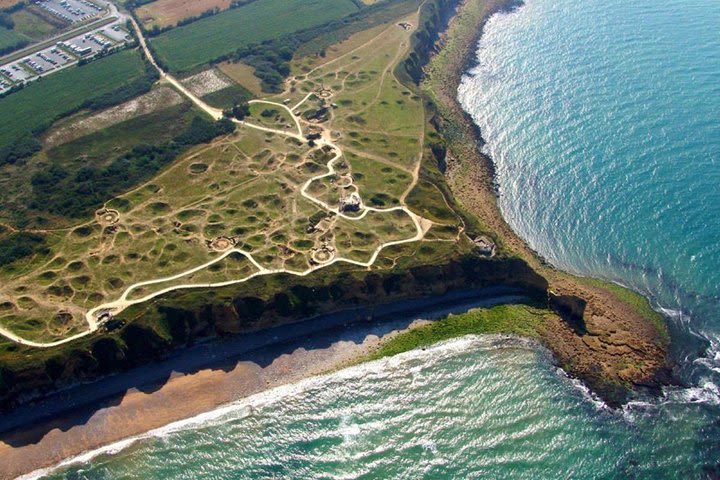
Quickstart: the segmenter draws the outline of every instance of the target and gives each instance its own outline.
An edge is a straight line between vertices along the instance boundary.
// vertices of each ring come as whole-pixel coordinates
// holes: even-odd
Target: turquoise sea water
[[[670,318],[679,373],[687,386],[667,389],[661,398],[632,403],[619,412],[610,412],[552,365],[545,351],[521,340],[469,337],[282,388],[153,433],[134,443],[114,446],[109,451],[51,473],[51,478],[85,479],[208,478],[217,479],[304,478],[700,478],[719,473],[720,449],[720,153],[720,3],[716,0],[583,0],[530,0],[516,12],[492,17],[479,47],[479,64],[464,81],[459,96],[481,128],[498,169],[501,206],[513,227],[550,261],[566,269],[619,281],[647,294]]]
[[[608,412],[553,367],[546,352],[524,341],[499,337],[467,337],[350,369],[269,392],[186,423],[167,427],[113,455],[99,455],[90,461],[56,473],[51,478],[76,479],[278,479],[495,478],[499,479],[618,478],[682,478],[697,473],[698,458],[705,448],[696,433],[702,422],[675,424],[668,421],[678,405],[668,403],[659,409],[638,407],[623,414]],[[717,426],[703,433],[717,440],[720,431]]]
[[[531,0],[516,13],[493,17],[479,47],[478,65],[462,85],[459,98],[480,127],[497,167],[502,212],[517,232],[554,264],[568,270],[616,280],[648,295],[672,317],[679,358],[685,359],[695,381],[713,378],[720,363],[720,71],[720,3],[715,0],[565,1]],[[701,349],[706,365],[692,365]]]

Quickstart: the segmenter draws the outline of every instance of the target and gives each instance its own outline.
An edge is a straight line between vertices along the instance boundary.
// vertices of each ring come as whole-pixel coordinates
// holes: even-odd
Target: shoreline
[[[242,335],[235,339],[207,342],[181,351],[160,363],[179,361],[180,367],[146,382],[135,380],[127,390],[121,385],[115,393],[100,392],[108,382],[120,382],[141,370],[153,370],[157,365],[148,365],[95,382],[70,388],[37,403],[57,401],[55,418],[22,417],[33,405],[10,414],[17,415],[15,425],[6,417],[0,422],[0,445],[0,478],[9,478],[57,464],[62,460],[148,432],[156,428],[212,410],[234,401],[279,386],[348,366],[354,361],[365,358],[384,340],[421,324],[415,321],[419,313],[410,314],[402,309],[385,315],[404,315],[403,319],[382,323],[346,325],[346,320],[333,324],[311,319]],[[652,322],[610,288],[592,280],[575,277],[550,265],[513,232],[502,216],[496,201],[497,188],[493,161],[477,148],[484,143],[480,130],[457,100],[457,86],[466,72],[477,61],[476,48],[487,20],[496,13],[520,7],[519,0],[463,0],[442,37],[441,49],[433,58],[432,63],[446,50],[447,42],[461,37],[462,54],[446,73],[439,104],[441,121],[461,128],[464,135],[449,140],[448,167],[445,177],[453,195],[466,211],[479,218],[506,253],[520,257],[550,282],[552,295],[587,300],[582,318],[584,333],[567,321],[552,321],[541,340],[569,376],[579,379],[613,408],[627,401],[630,386],[654,391],[670,381],[666,353],[667,345]],[[458,33],[458,18],[472,4],[481,10],[474,31]],[[253,344],[253,349],[235,350],[222,358],[213,357],[207,346],[226,346],[234,341]],[[441,297],[430,297],[430,304],[414,301],[395,302],[416,311],[425,307],[424,316],[450,311],[431,304]],[[356,320],[360,311],[376,315],[379,308],[367,307],[321,316],[326,318],[352,314]],[[186,363],[203,349],[209,357],[190,368]],[[86,398],[77,406],[67,397],[76,390],[85,392]],[[457,312],[471,308],[473,302],[461,304],[454,297],[452,305]],[[628,359],[638,359],[641,367],[628,369],[623,366]],[[295,327],[313,323],[313,332],[298,332]],[[33,423],[23,432],[6,432]],[[285,338],[273,338],[276,332],[282,332]],[[258,341],[258,336],[265,337],[265,343]]]
[[[0,424],[0,479],[12,478],[56,465],[67,459],[140,435],[175,422],[193,417],[266,390],[346,367],[368,356],[384,340],[434,319],[476,308],[516,302],[522,299],[513,289],[490,288],[481,290],[471,290],[415,301],[400,301],[374,308],[360,308],[314,318],[225,340],[207,342],[182,351],[162,362],[119,374],[91,384],[76,386],[2,416]],[[78,390],[84,395],[79,399],[74,390]]]
[[[64,469],[90,462],[100,456],[111,456],[119,454],[140,442],[180,432],[214,425],[214,421],[222,418],[229,414],[245,410],[245,418],[256,414],[255,405],[274,402],[294,395],[308,387],[324,383],[326,379],[338,376],[342,378],[371,372],[375,362],[381,362],[381,368],[395,363],[395,357],[383,357],[357,363],[341,364],[336,368],[311,375],[306,375],[287,383],[276,385],[194,416],[182,419],[131,437],[90,450],[69,458],[49,467],[38,469],[20,476],[16,480],[34,480]],[[518,349],[529,351],[552,362],[552,353],[535,339],[511,334],[494,333],[496,334],[470,334],[441,341],[425,348],[403,352],[404,359],[423,357],[437,349],[449,348],[454,351],[457,345],[463,346],[469,343],[482,343],[480,352],[489,350]],[[570,384],[579,396],[595,405],[599,411],[608,407],[580,382],[566,377],[560,368],[555,373]],[[421,327],[431,322],[419,320],[415,323]],[[404,331],[416,329],[414,324]],[[372,349],[370,344],[365,350]]]
[[[497,183],[494,160],[480,150],[485,143],[480,129],[460,103],[457,90],[467,72],[477,64],[477,48],[487,22],[495,13],[510,13],[523,5],[523,0],[462,0],[448,27],[441,36],[440,47],[429,63],[421,87],[434,105],[436,111],[433,123],[447,142],[444,176],[450,191],[462,209],[480,220],[482,229],[486,231],[506,254],[521,258],[536,272],[548,281],[551,306],[556,310],[565,311],[564,320],[548,321],[548,329],[541,339],[570,377],[579,379],[612,408],[619,408],[641,390],[657,396],[663,386],[677,384],[673,374],[673,365],[668,355],[670,341],[664,317],[652,309],[646,297],[613,283],[592,278],[575,276],[553,266],[514,232],[503,216],[497,202]]]

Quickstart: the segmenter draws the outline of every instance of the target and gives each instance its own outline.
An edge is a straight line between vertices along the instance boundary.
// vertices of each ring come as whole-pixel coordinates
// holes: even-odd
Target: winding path
[[[146,302],[152,299],[175,290],[185,289],[216,288],[243,283],[257,276],[284,273],[302,277],[322,268],[341,262],[363,267],[369,267],[373,265],[382,250],[386,247],[419,241],[423,239],[432,222],[417,215],[408,209],[403,198],[401,206],[384,209],[365,206],[361,199],[361,215],[348,216],[337,207],[332,206],[308,194],[306,189],[315,181],[337,173],[333,164],[344,155],[341,149],[331,141],[328,132],[324,131],[321,137],[315,141],[318,147],[328,146],[337,153],[326,165],[328,171],[307,180],[300,190],[302,196],[322,208],[348,220],[355,221],[363,219],[369,212],[389,212],[401,210],[410,217],[416,227],[416,234],[410,238],[382,243],[376,248],[368,261],[363,262],[337,256],[326,262],[312,266],[302,271],[284,269],[269,269],[262,266],[249,253],[239,249],[229,249],[215,259],[172,276],[140,282],[130,285],[117,300],[102,304],[89,310],[85,316],[88,326],[88,330],[64,339],[46,343],[31,341],[20,337],[4,328],[0,327],[0,335],[20,344],[40,348],[48,348],[64,344],[86,336],[98,330],[102,323],[99,319],[105,312],[115,315],[133,305]],[[222,260],[234,253],[242,255],[258,270],[240,279],[214,283],[189,283],[172,285],[137,299],[127,299],[134,290],[142,287],[175,281],[204,269]],[[135,19],[130,18],[140,45],[149,61],[159,72],[161,81],[168,82],[198,107],[217,121],[224,117],[222,110],[212,107],[195,95],[157,64]],[[275,129],[233,119],[239,125],[296,139],[305,142],[300,121],[293,112],[311,97],[312,91],[291,108],[283,104],[265,100],[252,100],[248,103],[263,103],[287,110],[298,132]],[[414,187],[418,179],[417,173],[420,163],[419,159],[409,190]]]

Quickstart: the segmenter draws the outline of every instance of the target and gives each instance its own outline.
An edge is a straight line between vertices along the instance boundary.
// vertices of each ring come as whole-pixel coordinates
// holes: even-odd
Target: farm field
[[[358,10],[352,0],[258,0],[245,6],[229,10],[168,31],[150,40],[159,59],[172,71],[185,71],[232,52],[244,46],[280,37],[302,29],[313,27],[346,16]]]
[[[0,27],[0,51],[8,51],[14,47],[18,47],[28,42],[28,40],[26,37],[4,27]]]
[[[14,31],[15,33],[24,35],[34,40],[39,40],[47,37],[57,32],[67,24],[59,20],[51,21],[38,13],[36,8],[23,8],[13,13],[12,12],[11,17],[15,25]]]
[[[0,119],[13,119],[12,122],[3,121],[4,127],[0,132],[0,144],[6,145],[11,143],[21,136],[29,134],[34,130],[49,124],[54,120],[76,110],[86,101],[111,92],[143,76],[145,72],[144,63],[137,50],[126,50],[83,66],[70,68],[42,79],[29,85],[21,91],[0,99]]]
[[[392,72],[408,46],[411,32],[391,23],[367,42],[294,78],[290,89],[280,96],[252,101],[249,115],[235,133],[191,150],[154,178],[124,194],[110,200],[91,217],[70,228],[45,232],[46,250],[0,270],[0,325],[34,341],[53,341],[81,332],[89,317],[107,309],[117,312],[130,305],[144,302],[175,288],[195,288],[241,282],[256,275],[284,272],[302,275],[339,261],[370,267],[376,260],[397,262],[392,245],[416,244],[428,234],[431,241],[423,242],[422,255],[444,254],[455,246],[461,221],[450,211],[426,220],[405,208],[407,197],[414,192],[424,148],[424,113],[421,100],[400,83]],[[426,186],[412,201],[419,211],[425,204],[444,204],[439,190]],[[393,133],[381,139],[381,122],[389,122]],[[396,115],[406,126],[398,128],[393,120]],[[317,141],[306,141],[309,134],[317,135]]]
[[[144,28],[149,29],[156,26],[160,28],[175,25],[180,21],[186,18],[198,16],[208,10],[213,9],[225,10],[229,8],[231,4],[231,0],[157,0],[137,8],[136,13]]]
[[[254,75],[254,68],[242,62],[225,62],[217,66],[223,73],[257,97],[261,96],[263,93],[260,79]]]

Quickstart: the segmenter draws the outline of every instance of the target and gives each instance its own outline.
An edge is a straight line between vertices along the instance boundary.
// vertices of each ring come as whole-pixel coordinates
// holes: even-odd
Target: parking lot
[[[89,0],[38,0],[34,3],[46,11],[71,23],[75,23],[84,21],[99,15],[103,10],[103,8]]]
[[[116,42],[122,42],[126,41],[128,33],[117,24],[113,24],[105,27],[101,29],[101,33],[110,39]]]

